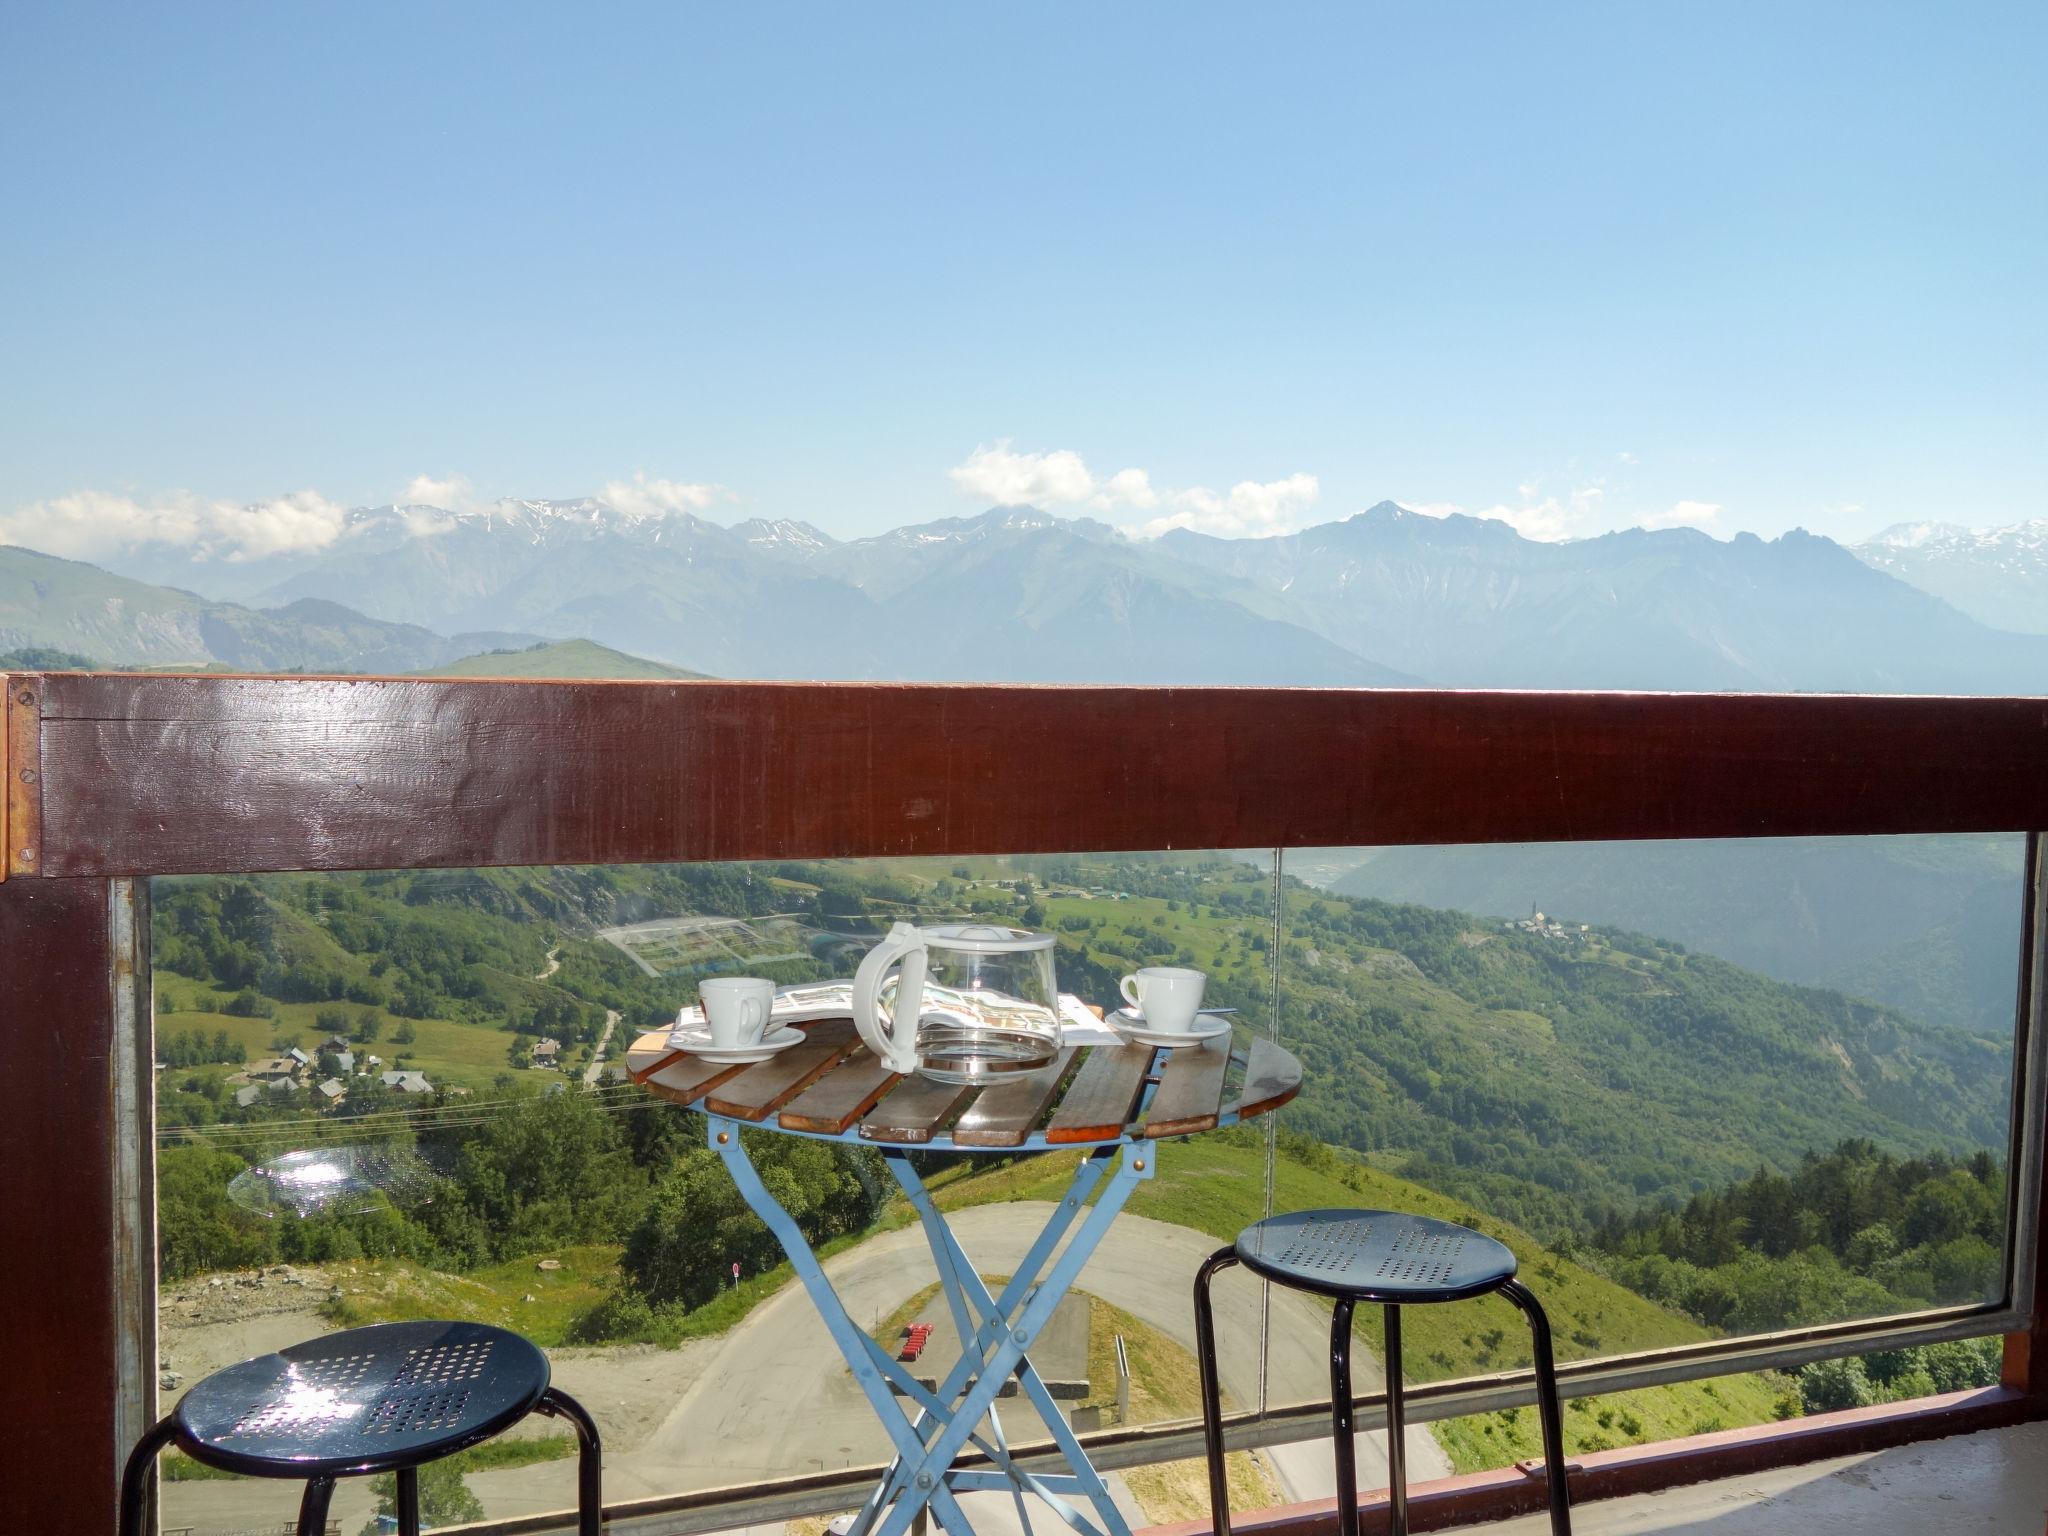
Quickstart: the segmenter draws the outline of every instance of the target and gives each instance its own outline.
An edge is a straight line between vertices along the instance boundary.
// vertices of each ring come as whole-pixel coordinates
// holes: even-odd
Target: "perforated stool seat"
[[[1234,1244],[1211,1255],[1197,1275],[1194,1297],[1211,1499],[1216,1536],[1230,1536],[1218,1373],[1210,1290],[1215,1272],[1238,1263],[1272,1283],[1333,1298],[1331,1357],[1333,1428],[1340,1536],[1357,1536],[1359,1525],[1350,1362],[1353,1309],[1361,1301],[1384,1307],[1390,1533],[1405,1536],[1407,1525],[1400,1310],[1404,1305],[1452,1302],[1495,1293],[1519,1306],[1530,1322],[1553,1536],[1569,1536],[1570,1524],[1560,1405],[1547,1318],[1533,1293],[1516,1278],[1517,1260],[1503,1243],[1469,1228],[1436,1219],[1384,1210],[1322,1209],[1275,1216],[1243,1230]]]
[[[202,1463],[245,1475],[306,1479],[299,1532],[322,1531],[335,1477],[397,1472],[399,1529],[406,1536],[417,1536],[416,1468],[496,1435],[533,1412],[563,1417],[575,1425],[580,1442],[579,1503],[583,1536],[598,1536],[601,1449],[596,1426],[578,1403],[551,1387],[548,1359],[533,1343],[508,1330],[465,1322],[421,1321],[348,1329],[225,1368],[197,1383],[131,1454],[123,1486],[121,1536],[139,1536],[148,1471],[161,1447],[171,1442]]]
[[[1324,1209],[1274,1216],[1242,1231],[1233,1247],[1240,1263],[1278,1284],[1330,1296],[1384,1303],[1457,1300],[1492,1292],[1516,1274],[1517,1262],[1511,1250],[1497,1240],[1456,1224],[1420,1216],[1383,1211]]]

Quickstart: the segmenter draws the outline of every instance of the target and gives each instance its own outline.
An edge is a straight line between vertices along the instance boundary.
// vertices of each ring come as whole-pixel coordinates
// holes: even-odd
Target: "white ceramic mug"
[[[1170,1032],[1188,1032],[1201,1008],[1206,979],[1205,973],[1198,970],[1174,967],[1148,967],[1121,978],[1120,990],[1127,1003],[1143,1018],[1149,1027]]]
[[[763,978],[725,977],[701,981],[699,991],[712,1044],[717,1049],[740,1049],[759,1044],[767,1027],[774,1001],[775,983]]]

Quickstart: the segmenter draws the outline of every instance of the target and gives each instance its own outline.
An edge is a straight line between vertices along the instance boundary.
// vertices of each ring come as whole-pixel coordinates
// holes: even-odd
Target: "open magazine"
[[[850,980],[792,985],[778,988],[771,1014],[771,1025],[784,1025],[820,1019],[851,1017],[853,985]],[[1071,993],[1060,993],[1059,1001],[1063,1045],[1119,1044],[1119,1037],[1104,1023],[1096,1011]],[[692,1004],[680,1009],[670,1043],[673,1048],[684,1049],[701,1039],[706,1020],[701,1005]]]

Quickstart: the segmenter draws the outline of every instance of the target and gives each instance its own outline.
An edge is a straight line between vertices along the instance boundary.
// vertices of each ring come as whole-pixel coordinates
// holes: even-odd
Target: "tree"
[[[422,1527],[459,1524],[483,1519],[485,1513],[482,1503],[466,1485],[459,1467],[453,1462],[445,1460],[422,1464],[417,1470],[417,1484]],[[377,1497],[377,1514],[381,1517],[395,1517],[397,1513],[396,1476],[386,1474],[372,1479],[372,1487]],[[385,1528],[377,1518],[363,1525],[360,1536],[376,1536]]]
[[[632,1285],[654,1305],[697,1307],[714,1297],[736,1262],[747,1275],[773,1266],[783,1257],[771,1234],[746,1205],[716,1154],[699,1146],[684,1153],[660,1184],[626,1241],[620,1267]],[[748,1151],[765,1185],[814,1244],[866,1225],[878,1202],[853,1155],[819,1142],[744,1134],[748,1136]]]
[[[615,1239],[623,1222],[622,1211],[642,1187],[621,1149],[617,1125],[588,1095],[561,1092],[527,1099],[490,1117],[480,1132],[461,1148],[455,1176],[461,1199],[437,1202],[423,1211],[420,1218],[438,1232],[447,1227],[451,1242],[467,1244],[480,1232],[491,1257],[505,1257],[568,1243]]]
[[[1851,1358],[1817,1362],[1802,1369],[1798,1376],[1802,1400],[1808,1414],[1833,1412],[1869,1405],[1878,1397],[1860,1360]]]
[[[396,1045],[412,1045],[417,1039],[416,1026],[410,1018],[400,1018],[391,1037]]]

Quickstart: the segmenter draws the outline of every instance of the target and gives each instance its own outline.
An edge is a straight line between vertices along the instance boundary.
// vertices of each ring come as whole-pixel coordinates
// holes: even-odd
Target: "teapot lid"
[[[920,936],[930,945],[951,950],[978,953],[998,953],[1025,952],[1051,948],[1056,942],[1054,935],[985,923],[954,923],[919,928]]]

